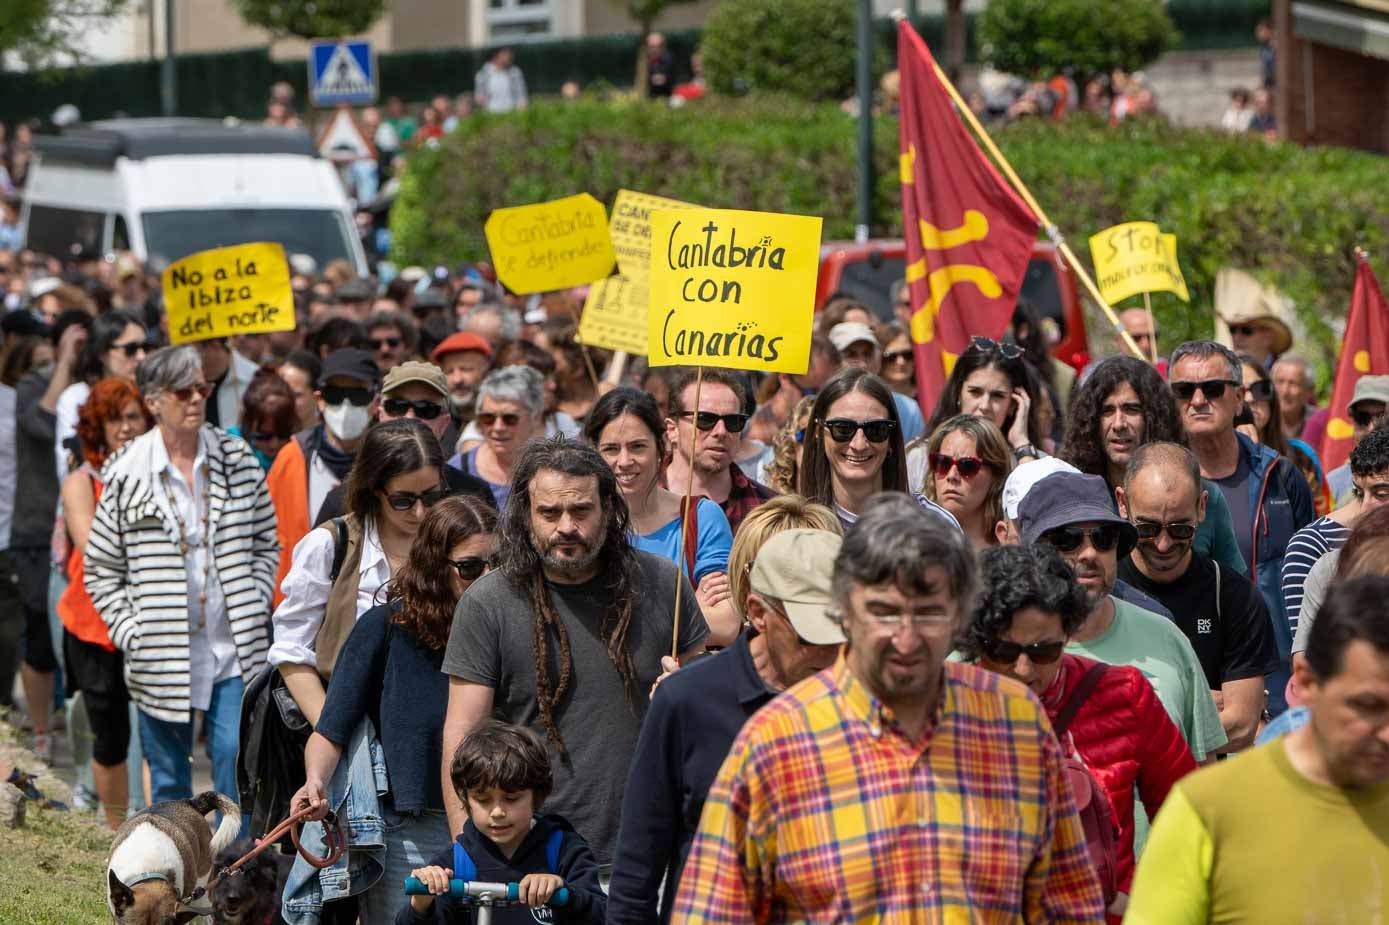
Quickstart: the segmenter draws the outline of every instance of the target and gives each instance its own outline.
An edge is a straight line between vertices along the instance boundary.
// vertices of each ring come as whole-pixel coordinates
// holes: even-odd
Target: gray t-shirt
[[[572,663],[568,689],[554,716],[568,755],[566,762],[549,742],[554,788],[543,809],[566,818],[589,843],[605,873],[609,868],[616,845],[623,793],[638,734],[649,703],[649,690],[662,671],[661,657],[670,654],[676,581],[682,581],[679,652],[700,646],[710,633],[687,578],[670,560],[636,550],[642,576],[626,641],[635,674],[629,695],[621,675],[606,653],[603,625],[617,615],[604,575],[582,585],[546,584],[551,601],[567,632]],[[442,669],[448,675],[494,688],[494,718],[531,728],[548,742],[537,702],[532,610],[526,589],[514,586],[501,572],[491,572],[472,585],[457,606]],[[558,635],[549,628],[550,677],[559,677]]]
[[[1248,464],[1243,452],[1241,450],[1236,470],[1224,479],[1211,479],[1220,489],[1228,505],[1240,552],[1248,569],[1247,574],[1253,574],[1253,521],[1254,513],[1251,507],[1248,482],[1252,475],[1252,471]]]

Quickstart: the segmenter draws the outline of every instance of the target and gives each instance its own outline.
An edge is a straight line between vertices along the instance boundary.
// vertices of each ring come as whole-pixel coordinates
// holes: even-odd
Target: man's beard
[[[552,550],[553,543],[545,547],[542,553],[542,560],[544,567],[565,577],[579,575],[587,571],[597,562],[602,551],[602,547],[592,545],[582,539],[566,541],[576,543],[582,546],[584,551],[578,557],[561,557]]]

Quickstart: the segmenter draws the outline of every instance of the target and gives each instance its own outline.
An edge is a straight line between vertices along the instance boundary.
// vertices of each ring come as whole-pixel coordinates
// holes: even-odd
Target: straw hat
[[[1227,267],[1217,273],[1215,292],[1216,339],[1227,346],[1232,343],[1228,326],[1243,324],[1261,324],[1273,330],[1275,336],[1270,348],[1274,354],[1285,353],[1292,346],[1293,334],[1290,326],[1283,316],[1291,310],[1289,304],[1274,287],[1265,285],[1244,271]]]

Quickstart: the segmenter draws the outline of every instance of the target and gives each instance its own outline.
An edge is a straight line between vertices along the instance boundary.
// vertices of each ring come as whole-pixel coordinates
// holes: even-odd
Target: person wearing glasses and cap
[[[1348,413],[1352,426],[1352,451],[1370,431],[1382,421],[1389,406],[1389,375],[1365,375],[1356,380],[1352,398],[1348,405]],[[1350,460],[1327,473],[1327,485],[1334,503],[1338,506],[1345,503],[1351,496],[1354,488]]]
[[[1111,887],[1116,894],[1108,909],[1111,916],[1122,915],[1135,869],[1135,791],[1149,817],[1156,814],[1174,783],[1198,767],[1187,745],[1142,672],[1133,667],[1109,665],[1065,652],[1067,640],[1086,620],[1085,594],[1058,553],[1044,544],[1030,547],[1001,546],[980,555],[980,591],[971,617],[960,638],[958,650],[965,659],[1027,685],[1040,700],[1066,751],[1080,756],[1093,779],[1104,788],[1119,828]]]
[[[1142,445],[1132,456],[1124,483],[1116,489],[1120,513],[1134,523],[1138,541],[1130,557],[1118,565],[1121,578],[1164,603],[1194,648],[1219,709],[1228,740],[1225,752],[1236,751],[1252,745],[1264,710],[1264,676],[1277,669],[1278,659],[1266,606],[1256,587],[1247,577],[1227,569],[1192,548],[1197,528],[1204,515],[1207,497],[1201,486],[1198,464],[1189,450],[1175,443],[1161,442]]]
[[[1018,506],[1018,529],[1022,546],[1045,544],[1055,549],[1070,567],[1086,597],[1086,618],[1070,635],[1069,652],[1114,665],[1129,665],[1143,671],[1199,763],[1205,761],[1227,744],[1227,738],[1201,664],[1190,642],[1174,622],[1113,596],[1118,560],[1131,552],[1137,541],[1137,528],[1114,512],[1103,477],[1059,471],[1035,483]]]

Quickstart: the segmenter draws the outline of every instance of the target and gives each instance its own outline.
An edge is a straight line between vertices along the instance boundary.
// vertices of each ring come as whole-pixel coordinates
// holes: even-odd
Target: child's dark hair
[[[494,787],[505,792],[532,791],[536,809],[553,790],[553,779],[547,748],[538,735],[528,728],[490,720],[467,735],[456,751],[450,767],[450,778],[455,791],[466,804],[467,794]]]

